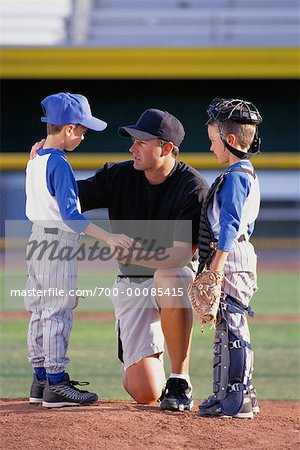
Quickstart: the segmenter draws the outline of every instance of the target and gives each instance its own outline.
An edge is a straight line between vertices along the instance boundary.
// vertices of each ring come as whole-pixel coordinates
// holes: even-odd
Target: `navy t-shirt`
[[[208,190],[208,184],[196,170],[182,162],[176,161],[172,171],[163,183],[156,185],[150,185],[143,171],[136,170],[133,166],[133,161],[125,161],[120,163],[108,162],[90,178],[78,181],[79,195],[82,211],[100,208],[108,208],[109,217],[112,222],[112,232],[123,233],[135,238],[140,232],[145,243],[155,240],[156,245],[165,247],[172,246],[174,241],[180,241],[198,244],[199,219],[203,200]],[[145,268],[139,268],[135,265],[135,273],[139,274],[145,272]],[[186,233],[185,221],[189,221],[191,233]],[[129,274],[125,267],[121,267],[122,273]],[[146,267],[147,273],[152,273],[155,271]]]

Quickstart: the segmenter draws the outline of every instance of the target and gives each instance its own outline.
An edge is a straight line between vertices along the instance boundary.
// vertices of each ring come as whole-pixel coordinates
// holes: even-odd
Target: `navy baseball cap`
[[[183,126],[179,120],[167,111],[163,111],[156,109],[148,109],[140,116],[136,124],[118,128],[118,131],[121,136],[127,137],[131,137],[138,140],[162,139],[168,142],[172,142],[174,145],[179,146],[183,140],[185,135],[185,131]]]
[[[44,117],[41,117],[41,121],[56,125],[66,125],[71,124],[84,126],[89,129],[96,131],[102,131],[107,127],[107,123],[99,119],[92,116],[90,106],[87,98],[80,94],[58,93],[59,94],[54,94],[47,97],[41,102],[45,115]]]

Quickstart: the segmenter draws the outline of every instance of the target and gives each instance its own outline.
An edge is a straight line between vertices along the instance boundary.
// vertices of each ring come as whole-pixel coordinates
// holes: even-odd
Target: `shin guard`
[[[239,322],[240,315],[246,313],[240,308],[232,308],[231,305],[226,305],[226,309],[221,314],[221,321],[216,327],[214,347],[213,378],[213,388],[214,394],[220,405],[222,412],[226,415],[234,416],[242,409],[244,398],[244,393],[247,389],[252,366],[252,351],[250,343],[241,338],[249,334],[247,329],[245,323],[238,329],[236,324]]]
[[[229,354],[229,345],[227,325],[223,319],[220,323],[217,323],[216,328],[214,344],[213,371],[213,392],[218,400],[223,400],[226,396],[229,378],[229,367],[230,363]]]

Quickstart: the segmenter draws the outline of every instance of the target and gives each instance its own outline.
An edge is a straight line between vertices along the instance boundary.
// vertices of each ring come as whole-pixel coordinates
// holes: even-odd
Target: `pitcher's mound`
[[[250,449],[299,449],[299,403],[295,401],[260,401],[261,413],[253,419],[212,419],[200,418],[195,415],[196,407],[194,411],[176,413],[159,411],[159,407],[140,406],[133,402],[119,401],[100,401],[91,406],[83,407],[70,407],[50,410],[39,406],[29,405],[25,399],[1,399],[0,407],[1,449],[60,449],[140,449],[144,448],[157,449]]]

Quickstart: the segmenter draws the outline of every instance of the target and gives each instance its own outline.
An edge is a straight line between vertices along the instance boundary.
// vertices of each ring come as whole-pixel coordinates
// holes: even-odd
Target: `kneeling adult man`
[[[191,382],[189,376],[189,358],[192,330],[193,316],[188,293],[194,274],[190,261],[197,246],[201,206],[208,189],[207,183],[195,169],[178,160],[179,148],[185,134],[183,126],[179,120],[168,112],[150,108],[142,114],[136,124],[119,128],[119,135],[132,138],[132,144],[129,150],[134,160],[117,163],[107,163],[90,178],[78,182],[80,200],[83,211],[107,207],[112,228],[116,230],[127,221],[131,224],[127,229],[128,235],[135,239],[137,235],[137,224],[142,223],[144,243],[156,235],[156,243],[164,237],[165,258],[155,258],[155,251],[141,243],[147,257],[141,257],[141,249],[134,250],[130,256],[130,264],[120,263],[120,273],[114,285],[114,291],[119,293],[112,298],[115,309],[119,343],[119,356],[124,366],[123,384],[128,393],[139,403],[149,404],[161,398],[161,409],[174,410],[189,410],[193,407]],[[165,374],[162,358],[165,340],[171,364],[171,373],[165,386]],[[183,223],[192,223],[191,236],[184,232]]]

